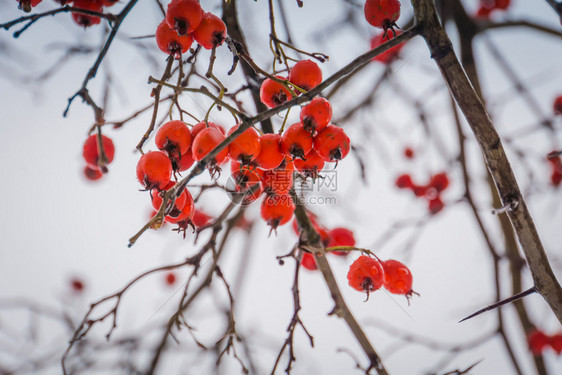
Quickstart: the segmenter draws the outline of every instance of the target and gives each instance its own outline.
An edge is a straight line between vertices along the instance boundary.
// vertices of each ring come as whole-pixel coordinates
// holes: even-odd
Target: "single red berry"
[[[22,10],[27,13],[31,11],[33,6],[34,7],[37,6],[43,0],[17,0],[19,4],[18,8]]]
[[[399,188],[403,189],[404,188],[413,188],[414,185],[411,176],[408,174],[402,174],[396,178],[395,185]]]
[[[86,166],[83,171],[84,175],[88,180],[93,181],[99,180],[102,176],[103,178],[103,173],[98,169],[100,168],[93,168],[89,166]]]
[[[155,137],[155,145],[161,150],[166,151],[171,158],[178,158],[188,150],[191,145],[192,137],[190,130],[184,122],[177,120],[173,120],[162,125],[158,130]]]
[[[172,165],[168,156],[164,152],[158,151],[150,151],[141,157],[137,165],[136,171],[138,180],[147,190],[156,189],[162,189],[170,182],[172,174]]]
[[[337,227],[329,231],[328,236],[329,234],[329,241],[327,247],[344,246],[348,246],[353,247],[356,243],[353,232],[346,228],[341,227]],[[345,256],[349,253],[346,251],[333,251],[332,254],[340,256]]]
[[[72,278],[70,281],[70,286],[73,291],[77,293],[81,293],[83,292],[85,288],[85,284],[84,283],[81,279],[77,278]]]
[[[382,261],[382,267],[384,271],[384,276],[383,280],[385,289],[394,294],[401,294],[408,295],[412,294],[413,277],[409,269],[402,263],[396,260],[390,260]]]
[[[553,104],[553,110],[555,115],[562,115],[562,95],[559,95],[555,100]]]
[[[72,12],[72,17],[75,22],[80,26],[86,28],[91,26],[95,24],[99,24],[101,22],[101,18],[96,16],[89,15]],[[101,3],[96,0],[74,0],[73,7],[97,12],[102,13],[103,9]]]
[[[414,157],[414,152],[412,148],[410,147],[406,147],[403,152],[404,156],[408,159],[413,159]]]
[[[97,140],[97,135],[93,134],[88,137],[83,146],[83,151],[82,155],[88,166],[93,169],[99,169],[99,154]],[[106,158],[106,165],[112,162],[114,158],[115,148],[112,140],[104,135],[102,135],[102,143],[104,151]]]
[[[195,137],[193,141],[192,147],[193,159],[197,161],[201,160],[215,148],[219,144],[226,138],[216,127],[209,127],[200,131]],[[215,165],[220,164],[228,158],[228,147],[226,147],[215,156],[210,164]]]
[[[294,164],[289,160],[285,159],[285,161],[281,163],[281,165],[274,169],[264,171],[262,177],[263,185],[265,192],[269,195],[284,195],[288,194],[293,185],[293,178]]]
[[[313,271],[318,269],[314,256],[311,253],[303,252],[301,260],[301,265],[306,269]]]
[[[301,60],[296,63],[291,69],[288,78],[291,83],[298,87],[308,91],[312,89],[322,82],[322,72],[316,63],[310,60]]]
[[[213,218],[201,210],[195,209],[194,214],[192,218],[192,222],[195,227],[201,227],[207,225],[211,220]]]
[[[400,51],[404,46],[404,42],[389,49],[374,57],[372,60],[380,62],[384,64],[388,64],[394,60],[399,56]],[[374,36],[371,40],[371,50],[381,45],[394,37],[394,33],[387,33],[383,32]],[[402,33],[400,30],[396,30],[396,35],[400,35]]]
[[[446,189],[449,185],[449,180],[447,174],[443,172],[444,173],[439,173],[432,176],[428,185],[428,187],[433,188],[439,193]]]
[[[165,274],[165,283],[169,286],[170,286],[174,285],[176,281],[176,277],[174,273],[173,272],[169,272]]]
[[[285,156],[281,148],[281,137],[279,134],[271,133],[265,133],[260,138],[260,152],[257,157],[254,161],[259,167],[263,169],[268,170],[278,167],[284,160]]]
[[[439,212],[444,208],[444,204],[442,200],[441,200],[439,196],[437,196],[428,201],[428,209],[431,214],[435,214]]]
[[[295,207],[294,203],[290,195],[286,194],[278,194],[280,195],[266,196],[262,203],[261,210],[261,216],[274,231],[279,225],[283,225],[289,221],[292,218]]]
[[[260,98],[263,104],[264,104],[270,108],[273,108],[284,103],[292,98],[291,91],[282,84],[271,79],[267,78],[261,83],[260,94]],[[275,77],[281,80],[285,80],[287,79],[281,76],[277,76]]]
[[[191,33],[198,27],[202,20],[203,16],[203,11],[198,0],[172,0],[168,6],[166,14],[166,20],[171,29],[175,29],[178,35],[183,36]]]
[[[306,156],[306,159],[295,159],[294,164],[295,168],[303,174],[305,178],[311,177],[314,181],[318,177],[318,173],[324,168],[325,162],[317,153],[315,150],[311,150]]]
[[[353,262],[350,267],[347,276],[349,285],[356,290],[363,292],[367,292],[367,294],[380,288],[383,284],[383,280],[384,274],[382,266],[378,260],[367,256],[362,255]]]
[[[170,223],[175,224],[184,223],[188,221],[193,217],[194,213],[194,200],[189,190],[185,189],[182,193],[182,195],[185,194],[185,203],[182,208],[178,211],[175,207],[168,215],[165,216],[165,220]]]
[[[389,29],[393,30],[400,15],[400,4],[399,0],[367,0],[364,7],[364,14],[367,22],[373,26],[382,28],[385,32]]]
[[[240,134],[234,141],[230,143],[228,149],[229,157],[233,160],[238,160],[242,162],[242,164],[247,164],[257,158],[260,152],[260,135],[254,128],[250,127]],[[238,129],[238,125],[232,128],[228,133],[228,136]]]
[[[316,131],[320,131],[328,125],[332,117],[332,108],[328,100],[320,97],[316,97],[308,104],[301,109],[300,115],[300,119],[305,129],[312,134]]]
[[[325,161],[330,162],[338,161],[346,157],[350,149],[350,140],[342,128],[333,125],[329,125],[318,133],[314,138],[314,148],[316,151]]]
[[[222,126],[212,122],[204,123],[206,122],[199,122],[191,128],[192,139],[193,138],[195,138],[198,133],[202,130],[208,127],[212,127],[217,129],[218,130],[224,135],[226,135],[226,131],[225,130]]]
[[[192,44],[193,42],[193,37],[190,35],[184,35],[182,36],[178,35],[176,31],[169,26],[165,19],[159,25],[156,30],[156,34],[155,35],[157,44],[160,50],[167,54],[173,54],[176,59],[180,59],[182,54],[186,53]]]
[[[281,149],[286,155],[290,155],[294,158],[299,158],[304,159],[307,154],[313,149],[313,138],[310,133],[305,129],[303,124],[299,122],[288,127],[283,134],[281,140]]]
[[[226,38],[226,34],[227,30],[226,26],[222,20],[214,14],[208,12],[203,14],[201,22],[197,28],[193,33],[193,37],[200,45],[206,49],[211,49],[221,45]]]
[[[169,217],[175,217],[179,216],[187,201],[188,197],[188,192],[185,188],[180,195],[175,199],[174,206],[168,213]],[[171,180],[167,185],[162,191],[162,193],[155,189],[151,190],[151,195],[153,208],[157,211],[159,210],[162,204],[163,200],[162,195],[164,191],[174,186],[174,184]]]
[[[543,351],[548,347],[550,339],[548,335],[543,332],[539,330],[535,330],[530,332],[527,337],[527,341],[529,348],[533,354],[538,355],[542,354]]]
[[[562,353],[562,333],[560,333],[550,336],[549,341],[549,343],[552,349],[559,355]]]

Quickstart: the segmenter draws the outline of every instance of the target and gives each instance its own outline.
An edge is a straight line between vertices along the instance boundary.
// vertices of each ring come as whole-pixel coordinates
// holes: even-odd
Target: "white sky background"
[[[76,99],[67,118],[61,118],[67,100],[79,87],[95,56],[73,58],[43,84],[21,82],[46,70],[62,53],[56,43],[101,43],[101,26],[84,32],[65,14],[40,20],[15,41],[10,32],[0,31],[0,46],[9,48],[0,54],[0,168],[3,176],[0,191],[4,201],[0,216],[0,298],[20,296],[68,310],[79,320],[89,303],[118,290],[136,275],[153,267],[180,261],[196,251],[190,239],[183,240],[169,228],[144,234],[135,246],[127,249],[127,240],[147,221],[150,204],[147,194],[139,192],[134,170],[139,156],[132,151],[150,122],[145,115],[117,130],[103,129],[115,142],[116,154],[108,175],[95,184],[82,179],[82,144],[93,121],[91,110]],[[433,90],[441,79],[421,40],[414,40],[405,47],[394,79],[413,96],[420,98],[431,118],[431,132],[446,146],[444,156],[424,134],[416,114],[388,83],[375,98],[375,110],[365,111],[345,126],[353,144],[362,148],[367,170],[367,185],[362,184],[356,159],[351,155],[338,166],[337,206],[312,206],[328,227],[346,226],[354,230],[358,246],[370,248],[383,258],[394,258],[408,263],[414,275],[414,289],[422,294],[408,306],[405,299],[378,291],[364,304],[364,295],[347,287],[347,268],[358,255],[330,260],[347,301],[392,374],[425,373],[445,354],[402,342],[373,325],[375,321],[448,343],[461,343],[481,336],[495,326],[495,312],[458,325],[457,320],[492,302],[494,288],[491,260],[466,204],[456,202],[462,194],[460,167],[454,163],[458,147],[445,89]],[[269,238],[257,204],[248,210],[248,218],[256,218],[245,281],[237,299],[237,328],[249,341],[261,372],[270,372],[292,314],[292,261],[281,267],[274,258],[289,251],[296,239],[288,225]],[[311,350],[301,330],[297,329],[295,374],[351,374],[354,364],[348,355],[334,352],[339,347],[347,348],[363,361],[363,355],[343,322],[326,316],[333,306],[320,274],[303,271],[301,275],[302,320],[315,339],[315,348]],[[295,0],[285,4],[299,48],[326,53],[332,58],[322,66],[325,78],[368,49],[373,30],[359,13],[359,25],[330,27],[344,12],[343,2],[304,0],[305,8],[297,9]],[[524,29],[494,31],[488,34],[538,100],[544,115],[551,116],[552,99],[562,92],[562,77],[559,72],[562,55],[560,39]],[[562,276],[560,260],[561,191],[548,187],[549,170],[543,156],[561,143],[543,132],[519,139],[514,145],[523,150],[535,179],[531,188],[526,167],[508,146],[509,157],[520,181],[557,275]],[[116,79],[106,120],[121,119],[150,102],[148,75],[161,76],[165,58],[150,39],[144,42],[156,59],[157,66],[144,63],[144,56],[121,41],[108,53],[107,63],[88,87],[96,99],[100,99],[107,71]],[[176,307],[175,290],[165,287],[160,274],[139,283],[122,301],[114,339],[164,323]],[[406,229],[379,248],[372,247],[393,223],[403,218],[422,218],[426,213],[425,203],[393,187],[394,176],[409,171],[420,180],[447,168],[453,185],[444,194],[446,209],[425,225],[413,247],[405,248],[414,231]],[[511,136],[536,123],[536,118],[520,99],[481,43],[476,48],[483,88],[490,103],[494,103],[491,113],[501,136]],[[269,67],[267,1],[240,1],[240,16],[252,55],[261,66]],[[463,369],[482,359],[474,374],[511,373],[512,369],[498,338],[460,355],[443,370]],[[226,301],[223,288],[219,285],[189,314],[201,340],[211,346],[224,323],[216,301]],[[360,100],[384,68],[374,62],[333,103],[335,118]],[[497,235],[477,147],[469,134],[469,165],[474,175],[473,188],[481,213]],[[515,1],[509,13],[496,15],[498,20],[528,18],[558,28],[557,18],[544,1]],[[141,1],[122,28],[128,36],[151,35],[161,18],[151,1]],[[540,296],[529,296],[526,301],[533,321],[550,334],[561,328]],[[61,354],[69,335],[49,322],[39,346],[27,341],[22,350],[37,356],[45,352],[44,342],[54,342]],[[226,274],[233,284],[246,240],[241,231],[234,236],[222,262]],[[526,348],[511,306],[504,311],[510,337],[527,374],[531,371]],[[193,373],[212,373],[212,355],[207,363],[195,354],[166,361],[170,373],[175,373],[187,365],[201,368]],[[9,327],[24,339],[27,315],[20,311],[0,311],[0,328]],[[220,48],[214,72],[236,89],[241,83],[239,70],[230,81],[226,76],[232,59],[225,46]],[[217,215],[228,201],[221,193],[210,193],[199,207]],[[88,288],[83,299],[70,298],[67,282],[75,274],[85,279]],[[21,16],[13,1],[0,2],[0,23]],[[202,117],[207,104],[192,94],[182,99],[185,107]],[[562,369],[562,359],[550,351],[544,354],[549,370]],[[419,156],[413,161],[406,161],[401,154],[404,145],[412,145]],[[230,116],[213,111],[212,119],[232,127]],[[185,332],[177,335],[193,353],[199,353]],[[226,358],[223,368],[227,374],[238,370],[238,364]],[[411,14],[410,5],[403,1],[402,25]],[[216,11],[217,1],[202,1],[204,9]],[[92,331],[92,337],[103,337],[107,325]],[[36,10],[50,9],[54,3],[46,0]],[[507,267],[501,273],[505,284],[509,286]],[[144,150],[155,149],[153,140],[148,140]],[[197,60],[206,61],[209,52],[202,52]],[[210,181],[204,173],[194,183]],[[278,130],[283,118],[277,117],[273,124]],[[523,287],[532,286],[528,274]],[[43,373],[58,373],[56,366]],[[322,31],[323,39],[311,37]]]

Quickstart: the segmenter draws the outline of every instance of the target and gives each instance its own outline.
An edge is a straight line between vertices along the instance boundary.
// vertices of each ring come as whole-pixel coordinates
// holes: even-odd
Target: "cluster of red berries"
[[[448,175],[443,172],[442,173],[438,173],[432,176],[427,184],[423,185],[418,185],[414,183],[410,174],[403,174],[396,178],[395,185],[401,189],[410,189],[416,197],[422,197],[428,199],[428,209],[430,213],[435,214],[442,210],[444,206],[444,204],[440,197],[440,195],[449,185]]]
[[[166,13],[165,18],[157,27],[155,36],[158,47],[166,54],[173,54],[177,59],[190,48],[194,40],[205,49],[211,49],[221,45],[226,38],[227,32],[226,26],[220,18],[211,12],[204,12],[200,4],[199,0],[172,0],[169,4]]]
[[[506,10],[510,6],[511,0],[480,0],[480,4],[476,14],[477,17],[484,18],[488,18],[492,11],[497,10]]]
[[[66,5],[70,5],[74,7],[99,13],[103,13],[105,7],[109,7],[114,5],[120,0],[54,0],[62,6]],[[72,12],[72,18],[76,24],[85,28],[97,24],[101,23],[101,18],[96,16]],[[17,0],[19,4],[19,8],[26,12],[30,12],[32,8],[38,5],[43,0]]]
[[[553,103],[553,111],[556,116],[562,116],[562,95],[560,95],[556,97]]]
[[[562,332],[554,335],[548,335],[540,330],[534,330],[528,334],[527,339],[528,344],[529,348],[533,354],[539,355],[543,353],[543,351],[549,347],[552,348],[559,356],[562,352]]]
[[[559,186],[562,182],[562,160],[560,156],[560,152],[554,151],[547,155],[547,159],[551,167],[551,184],[554,186]]]
[[[101,144],[98,144],[98,136],[94,134],[87,138],[83,146],[83,157],[86,163],[84,170],[84,174],[87,179],[93,181],[100,179],[107,170],[106,165],[113,162],[115,150],[113,142],[110,138],[104,135],[101,136]],[[105,156],[105,160],[100,160],[100,146],[102,146]]]
[[[377,258],[362,255],[354,261],[351,265],[347,276],[349,285],[356,290],[367,293],[367,299],[370,293],[384,287],[389,293],[404,295],[408,297],[415,293],[412,289],[413,277],[407,266],[400,262],[392,259],[383,261]]]
[[[384,64],[388,64],[397,58],[399,54],[401,49],[404,47],[404,43],[401,43],[378,55],[371,60],[380,62]],[[371,50],[379,46],[385,42],[402,33],[400,30],[397,30],[393,33],[388,33],[382,32],[372,37],[371,42]]]
[[[315,215],[310,212],[308,214],[312,225],[315,230],[320,236],[324,246],[327,247],[347,246],[351,247],[355,246],[356,242],[353,232],[345,227],[337,227],[330,230],[328,229],[320,223],[316,215]],[[305,252],[302,256],[301,261],[301,265],[305,268],[312,271],[318,269],[316,262],[313,255]],[[293,219],[292,227],[295,233],[298,235],[300,234],[300,228],[297,221]],[[345,256],[349,253],[346,251],[332,251],[329,253],[339,256]]]
[[[401,5],[399,0],[366,0],[364,8],[364,14],[368,23],[375,27],[382,28],[385,35],[390,28],[394,35],[395,32],[394,27],[397,27],[396,22],[400,15],[400,9]]]

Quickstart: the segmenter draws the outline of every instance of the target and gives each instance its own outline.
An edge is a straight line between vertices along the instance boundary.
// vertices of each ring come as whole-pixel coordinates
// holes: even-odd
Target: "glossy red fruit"
[[[405,147],[403,151],[404,156],[408,159],[413,159],[415,155],[413,149],[409,147]]]
[[[379,261],[370,257],[362,255],[354,261],[351,265],[347,275],[349,285],[356,290],[369,293],[378,289],[383,285],[383,280],[384,274],[383,269]]]
[[[305,129],[312,134],[316,131],[320,131],[328,125],[332,117],[332,108],[328,100],[320,97],[316,97],[308,104],[301,109],[300,115],[300,119]]]
[[[350,149],[350,140],[342,128],[332,125],[328,125],[327,127],[317,134],[314,138],[314,148],[321,158],[328,162],[338,161],[346,157]]]
[[[353,247],[356,243],[353,232],[346,228],[341,227],[337,227],[329,231],[328,235],[329,237],[329,241],[327,247],[344,246],[348,246]],[[332,254],[340,256],[344,256],[348,255],[348,251],[333,251]]]
[[[226,138],[216,127],[209,127],[200,131],[195,137],[193,141],[192,147],[193,159],[197,161],[201,160],[219,144]],[[213,164],[219,164],[226,160],[228,156],[228,146],[218,153],[213,159]]]
[[[186,222],[192,218],[194,214],[194,201],[192,195],[186,188],[182,194],[186,193],[185,194],[185,203],[183,207],[179,210],[172,210],[166,217],[165,215],[165,220],[170,223],[175,224]]]
[[[227,28],[223,21],[215,15],[209,12],[203,14],[201,22],[197,28],[193,33],[193,37],[204,49],[211,49],[221,45],[226,38],[226,34]]]
[[[195,209],[194,214],[192,218],[192,222],[195,227],[201,227],[207,225],[211,220],[213,218],[201,210]]]
[[[381,265],[384,271],[384,276],[383,281],[385,289],[392,293],[408,295],[412,294],[413,277],[409,269],[402,263],[396,260],[391,260],[382,261]]]
[[[542,353],[549,345],[550,337],[543,332],[539,330],[535,330],[530,332],[527,337],[527,341],[529,348],[533,354],[538,355],[542,354]]]
[[[426,195],[427,191],[428,190],[426,186],[419,185],[413,184],[413,186],[411,186],[411,188],[413,192],[416,197],[423,197]]]
[[[440,197],[436,196],[428,201],[428,209],[431,214],[435,214],[439,212],[444,208],[444,204]]]
[[[264,171],[262,178],[263,185],[265,192],[269,195],[284,195],[288,194],[293,185],[293,178],[294,164],[289,160],[285,159],[285,161],[281,163],[281,165],[274,169]]]
[[[562,333],[558,333],[549,337],[549,344],[554,351],[559,355],[562,353]]]
[[[264,104],[270,108],[273,108],[284,103],[292,98],[291,91],[283,85],[267,77],[262,83],[260,89],[260,98],[263,104]],[[281,76],[275,76],[281,80],[285,80],[287,79]]]
[[[192,142],[192,136],[190,130],[184,122],[177,120],[173,120],[162,125],[158,130],[155,137],[155,143],[158,148],[163,151],[166,151],[170,157],[177,158],[179,159],[180,155],[185,154],[190,147]]]
[[[170,286],[174,285],[176,281],[176,277],[174,273],[173,272],[169,272],[165,274],[165,283],[169,286]]]
[[[284,153],[293,157],[294,158],[299,158],[304,159],[307,154],[313,149],[313,138],[310,133],[305,129],[303,124],[299,122],[288,127],[283,134],[281,140],[281,148]]]
[[[178,35],[182,36],[193,32],[198,27],[202,20],[203,16],[203,11],[198,0],[172,0],[168,6],[166,14],[166,20],[171,29],[175,29]]]
[[[159,25],[156,30],[156,34],[155,35],[157,44],[160,50],[167,54],[173,54],[176,59],[180,59],[182,54],[186,53],[193,43],[193,39],[191,35],[179,36],[175,30],[171,28],[164,19]]]
[[[72,17],[75,22],[80,26],[86,28],[91,26],[95,24],[99,24],[101,21],[100,17],[72,12]],[[84,9],[101,13],[103,12],[103,8],[100,2],[96,0],[74,0],[73,7]]]
[[[187,198],[188,192],[185,188],[180,195],[176,199],[174,203],[174,207],[168,212],[169,216],[173,217],[177,217],[181,212],[185,205],[187,201],[188,197]],[[157,211],[159,210],[162,204],[163,200],[162,196],[163,192],[161,194],[157,189],[153,189],[151,193],[152,202],[153,208]],[[170,182],[163,191],[170,188],[175,184],[172,182]]]
[[[399,56],[400,50],[404,47],[404,43],[401,43],[374,57],[372,60],[380,62],[384,64],[388,64]],[[384,33],[384,32],[374,36],[371,40],[371,50],[381,45],[394,37],[394,33]],[[402,33],[400,30],[396,30],[396,36]]]
[[[413,188],[414,185],[411,176],[408,174],[402,174],[396,178],[395,184],[397,187],[402,189],[407,188]]]
[[[322,82],[322,72],[316,63],[310,60],[301,60],[294,65],[291,69],[288,78],[291,83],[307,91],[312,89]]]
[[[260,136],[260,152],[257,157],[254,161],[259,167],[265,170],[269,170],[278,167],[284,159],[285,155],[281,148],[281,137],[279,134],[271,133],[267,133]]]
[[[272,196],[266,196],[262,203],[261,210],[261,216],[274,231],[279,225],[284,225],[292,218],[295,206],[293,201],[289,194],[279,194]]]
[[[89,167],[93,169],[99,169],[98,165],[99,157],[98,147],[97,140],[97,135],[93,134],[88,137],[83,146],[83,150],[82,154],[84,159]],[[106,163],[108,164],[112,162],[114,158],[115,148],[112,140],[104,135],[102,135],[102,143],[104,151],[106,158]]]
[[[198,133],[202,130],[208,127],[212,127],[218,129],[224,136],[226,133],[225,129],[222,126],[212,122],[204,123],[206,122],[199,122],[191,128],[191,133],[193,138],[195,138]]]
[[[84,283],[81,279],[75,277],[70,280],[70,286],[73,292],[77,293],[81,293],[83,292],[85,288],[85,284]]]
[[[397,21],[400,15],[400,4],[399,0],[367,0],[364,7],[364,14],[367,22],[373,26],[383,28],[383,30],[391,29],[396,26],[395,21]]]
[[[102,176],[103,178],[103,173],[97,168],[93,168],[89,166],[86,166],[83,171],[84,175],[88,180],[93,181],[99,180]]]
[[[144,188],[148,190],[155,189],[162,189],[170,182],[172,174],[172,165],[170,160],[165,152],[157,151],[150,151],[142,156],[137,164],[136,172],[138,180]]]
[[[228,149],[229,157],[233,160],[241,161],[243,164],[247,164],[257,158],[260,152],[260,135],[254,128],[250,127],[237,137],[234,141],[230,143]],[[228,133],[228,136],[238,129],[238,126],[232,127]]]
[[[555,100],[553,104],[553,110],[555,115],[562,115],[562,94],[555,99]]]
[[[313,271],[318,269],[314,256],[310,253],[304,252],[302,255],[301,261],[301,265],[306,269]]]
[[[29,12],[33,9],[31,8],[34,7],[38,5],[43,0],[17,0],[19,4],[18,8],[24,11],[25,12]]]
[[[324,168],[325,162],[317,153],[315,150],[311,150],[306,156],[306,160],[300,159],[296,159],[293,161],[296,169],[303,174],[305,178],[311,177],[314,181],[318,177],[318,173]]]
[[[188,170],[194,163],[192,152],[190,147],[179,159],[172,159],[173,170],[175,171],[179,171],[180,172]]]

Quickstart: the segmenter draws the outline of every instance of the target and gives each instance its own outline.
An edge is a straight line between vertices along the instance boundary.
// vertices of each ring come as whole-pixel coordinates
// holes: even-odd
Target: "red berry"
[[[342,128],[333,125],[329,125],[325,128],[314,137],[314,148],[321,158],[328,162],[338,161],[346,157],[350,149],[350,140]]]
[[[260,135],[254,128],[250,127],[237,137],[234,141],[229,144],[228,151],[229,155],[232,160],[240,160],[243,164],[247,164],[251,161],[256,159],[260,152]],[[232,127],[228,133],[228,136],[238,129],[238,126]]]
[[[175,29],[178,35],[183,36],[193,32],[198,27],[202,20],[203,16],[203,11],[198,0],[172,0],[168,6],[166,14],[166,20],[171,29]]]
[[[168,214],[172,217],[176,217],[180,214],[186,203],[188,198],[187,197],[188,192],[186,188],[180,195],[175,199],[174,206]],[[161,195],[164,191],[169,189],[169,188],[173,187],[174,183],[170,181],[170,183],[163,189],[162,193],[155,189],[152,190],[151,195],[153,208],[158,211],[162,205],[163,199]]]
[[[281,135],[272,133],[268,133],[264,134],[260,137],[260,152],[257,157],[254,161],[259,167],[263,169],[268,170],[278,167],[281,163],[284,160],[285,156],[281,148]]]
[[[156,30],[156,35],[155,35],[157,44],[160,50],[167,54],[173,54],[177,59],[181,58],[181,54],[186,53],[192,44],[193,42],[193,38],[191,35],[187,35],[179,36],[175,30],[171,28],[164,19],[159,25]]]
[[[101,18],[96,16],[89,15],[72,12],[72,17],[75,22],[80,26],[85,28],[101,22]],[[104,12],[101,3],[96,0],[74,0],[73,7],[89,10],[101,13]]]
[[[294,163],[286,159],[281,165],[274,169],[263,171],[263,184],[265,192],[270,195],[286,195],[293,186],[293,179]]]
[[[212,217],[208,215],[204,212],[200,210],[196,209],[195,208],[194,213],[194,214],[192,218],[192,222],[195,227],[200,227],[204,226],[208,224],[212,218]]]
[[[171,158],[178,158],[188,150],[191,145],[192,137],[190,130],[184,122],[178,120],[174,120],[166,123],[160,127],[155,136],[155,145],[161,150],[166,151]]]
[[[158,151],[150,151],[141,157],[137,165],[136,171],[138,180],[147,190],[156,189],[162,189],[170,182],[172,174],[172,165],[169,158],[164,152]]]
[[[199,123],[198,123],[194,126],[191,129],[192,138],[195,138],[198,133],[202,130],[208,127],[212,127],[218,129],[223,135],[227,134],[222,126],[212,122],[204,123],[206,122],[201,122]]]
[[[322,72],[316,63],[310,60],[302,60],[297,62],[290,71],[288,79],[293,84],[307,91],[312,89],[322,82]]]
[[[290,155],[294,158],[299,158],[304,159],[307,154],[312,150],[313,144],[313,138],[310,133],[305,129],[303,124],[299,122],[288,127],[283,134],[281,140],[281,148],[284,154]]]
[[[193,37],[200,45],[206,49],[211,49],[221,45],[226,38],[226,26],[222,20],[214,14],[208,12],[203,14],[201,22],[197,28],[193,33]]]
[[[562,333],[559,333],[554,335],[549,338],[549,343],[553,350],[559,355],[562,353]]]
[[[433,175],[428,185],[428,187],[433,188],[439,193],[446,189],[449,185],[449,181],[448,177],[446,173],[439,173],[434,175]]]
[[[277,194],[279,195],[266,196],[262,203],[261,210],[261,216],[274,231],[279,225],[283,225],[286,223],[292,218],[295,206],[290,195],[286,194]]]
[[[37,6],[42,0],[16,0],[20,3],[19,4],[18,8],[24,11],[25,12],[30,12],[32,8],[33,7]]]
[[[409,269],[402,263],[396,260],[387,260],[382,262],[382,267],[384,271],[384,286],[390,293],[408,295],[412,293],[412,288],[413,278]]]
[[[402,189],[405,188],[413,188],[414,185],[411,176],[408,174],[403,174],[396,178],[395,184],[397,187]]]
[[[328,236],[329,234],[329,241],[327,247],[344,246],[349,246],[353,247],[356,243],[353,232],[346,228],[341,227],[337,227],[329,231]],[[332,254],[340,256],[345,256],[349,253],[346,251],[333,251]]]
[[[400,50],[404,47],[404,43],[401,43],[376,56],[371,60],[378,61],[385,64],[389,63],[398,57]],[[394,37],[394,33],[384,33],[384,32],[374,36],[371,40],[371,50],[381,45]],[[396,36],[402,33],[400,30],[396,30]]]
[[[269,78],[267,78],[262,82],[260,90],[260,98],[263,104],[264,104],[270,108],[273,108],[284,103],[292,98],[291,91],[281,84]],[[285,80],[286,78],[279,76],[275,76],[281,80]]]
[[[414,157],[414,152],[412,148],[408,147],[406,147],[403,152],[405,157],[409,159],[415,158]]]
[[[99,156],[97,140],[97,135],[93,134],[87,138],[83,146],[83,151],[82,155],[88,166],[92,169],[99,169]],[[113,141],[109,138],[103,135],[102,136],[102,143],[105,155],[107,159],[106,162],[108,164],[112,162],[114,158],[115,151]]]
[[[439,212],[444,208],[444,204],[438,195],[436,197],[428,201],[428,209],[431,214],[435,214]]]
[[[235,185],[233,193],[239,193],[243,194],[241,202],[243,204],[249,204],[256,200],[264,191],[260,175],[255,169],[248,166],[244,166],[234,161],[232,163],[232,175]]]
[[[193,159],[197,161],[201,160],[215,148],[219,144],[226,138],[216,127],[209,127],[200,131],[195,137],[193,141],[192,147]],[[221,164],[228,156],[228,147],[226,147],[215,156],[211,164]]]
[[[77,293],[80,293],[84,291],[85,287],[84,282],[80,279],[76,278],[72,278],[70,281],[70,286],[73,291]]]
[[[332,117],[332,109],[328,100],[320,97],[316,97],[308,104],[301,109],[300,115],[300,119],[303,124],[305,129],[312,134],[316,131],[320,131],[328,125]]]
[[[301,260],[301,265],[305,268],[309,270],[313,271],[318,269],[314,256],[311,253],[303,252]]]
[[[413,186],[411,186],[413,192],[416,197],[423,197],[425,196],[428,189],[426,186],[417,185],[413,184]]]
[[[379,261],[370,257],[362,255],[354,261],[351,265],[347,276],[349,284],[351,287],[359,291],[368,293],[379,289],[383,284],[383,280],[384,274],[383,269]]]
[[[317,153],[315,150],[311,150],[306,156],[306,159],[295,159],[294,164],[295,168],[303,174],[305,178],[310,177],[314,180],[318,177],[318,173],[323,169],[325,162]]]
[[[367,0],[364,7],[364,14],[367,22],[373,26],[382,28],[386,32],[387,28],[392,30],[400,15],[400,9],[401,3],[397,0]]]
[[[192,196],[189,190],[185,189],[182,193],[182,195],[185,194],[185,204],[179,209],[174,208],[169,214],[165,216],[165,220],[170,223],[175,224],[179,223],[186,222],[192,218],[194,214],[194,201]],[[177,198],[180,199],[181,195]]]
[[[538,355],[542,354],[543,351],[548,347],[550,339],[548,335],[539,330],[534,330],[528,334],[527,339],[528,344],[529,348],[533,354]]]
[[[553,104],[553,110],[555,115],[562,115],[562,95],[559,95],[555,100]]]
[[[103,173],[97,168],[93,168],[89,166],[86,166],[83,171],[84,175],[88,180],[93,181],[99,180],[103,175]]]
[[[174,273],[172,272],[167,272],[165,276],[165,283],[169,286],[170,286],[174,285],[176,281],[176,277]]]
[[[181,172],[186,170],[190,168],[194,163],[192,152],[190,147],[179,159],[171,159],[174,171],[178,171]]]

